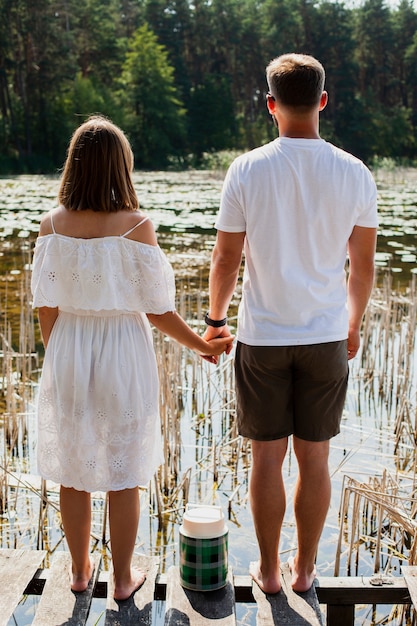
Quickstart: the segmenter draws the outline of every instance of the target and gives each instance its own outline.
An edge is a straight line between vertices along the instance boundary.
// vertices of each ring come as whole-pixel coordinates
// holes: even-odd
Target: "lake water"
[[[135,186],[143,209],[148,212],[157,229],[159,240],[174,267],[180,289],[186,291],[190,308],[197,302],[204,312],[207,302],[207,281],[210,255],[215,236],[214,224],[224,173],[192,171],[177,173],[155,172],[134,173]],[[330,462],[333,484],[332,501],[317,560],[319,575],[333,575],[339,531],[339,511],[344,474],[367,481],[369,476],[381,476],[385,470],[397,473],[398,459],[394,453],[393,410],[385,403],[360,400],[363,387],[363,362],[359,358],[351,363],[351,376],[341,434],[332,441]],[[221,441],[229,425],[216,423],[216,412],[210,423],[199,421],[200,410],[197,396],[206,394],[200,378],[197,393],[193,388],[193,367],[185,357],[184,368],[190,367],[182,397],[180,475],[190,467],[190,500],[221,503],[226,516],[229,508],[229,560],[236,574],[246,574],[249,562],[258,558],[247,498],[247,468],[242,460],[234,481],[222,473],[220,483],[206,478],[212,475],[207,458],[203,471],[200,464],[214,437]],[[24,176],[0,179],[0,332],[5,333],[5,320],[11,325],[14,346],[18,345],[21,305],[20,295],[23,276],[28,276],[28,266],[41,215],[55,206],[58,183],[57,177]],[[388,273],[392,276],[394,289],[402,292],[407,289],[416,270],[417,188],[417,170],[398,169],[375,172],[379,193],[380,219],[377,260],[379,285]],[[35,494],[10,504],[0,523],[0,547],[36,547],[36,527],[40,499]],[[178,521],[167,516],[167,524],[161,528],[150,512],[143,508],[138,539],[138,552],[160,554],[164,568],[178,561]],[[26,406],[22,419],[24,433],[12,451],[2,443],[3,463],[23,477],[36,474],[34,455],[35,423],[32,398]],[[282,560],[293,554],[296,544],[291,497],[296,477],[296,465],[290,450],[284,470],[289,497],[281,544]],[[56,550],[63,547],[58,518],[53,510],[48,512],[48,547]],[[30,615],[36,600],[32,598],[16,612],[14,624],[30,624]],[[372,553],[364,551],[361,555],[360,573],[367,576],[372,572]],[[238,618],[241,625],[254,623],[253,607],[240,607]],[[214,378],[214,384],[221,386],[224,376],[205,363],[202,375]],[[96,600],[88,624],[101,623],[102,603]],[[366,608],[358,612],[357,624],[374,624]],[[96,511],[98,534],[101,526],[102,506],[98,501]],[[342,559],[342,575],[346,574],[346,560]],[[36,393],[36,371],[32,376]],[[225,360],[223,370],[230,366]]]

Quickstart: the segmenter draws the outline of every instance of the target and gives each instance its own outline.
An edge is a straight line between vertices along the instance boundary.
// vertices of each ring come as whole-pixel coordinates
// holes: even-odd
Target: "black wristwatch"
[[[211,326],[216,328],[224,326],[227,324],[227,316],[223,319],[219,320],[214,320],[210,318],[208,312],[207,312],[204,319],[206,325]]]

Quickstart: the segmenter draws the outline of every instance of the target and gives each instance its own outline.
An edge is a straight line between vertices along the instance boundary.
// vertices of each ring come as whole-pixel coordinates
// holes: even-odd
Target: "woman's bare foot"
[[[313,565],[313,570],[309,572],[297,572],[294,557],[290,557],[288,560],[289,567],[292,574],[292,578],[291,585],[294,591],[299,592],[305,592],[309,590],[312,586],[316,575],[316,569]]]
[[[84,592],[87,588],[90,580],[92,576],[94,570],[94,566],[92,561],[93,560],[89,559],[89,566],[86,571],[76,572],[74,570],[74,566],[72,566],[72,577],[71,590],[75,592]]]
[[[131,571],[130,580],[125,583],[117,584],[115,580],[114,589],[114,599],[118,601],[122,601],[126,600],[132,596],[143,584],[146,578],[146,573],[134,567]]]
[[[277,593],[281,590],[280,571],[278,563],[277,571],[275,574],[268,576],[262,574],[259,560],[258,562],[251,563],[249,568],[250,574],[252,578],[258,585],[263,592],[269,594],[273,594]]]

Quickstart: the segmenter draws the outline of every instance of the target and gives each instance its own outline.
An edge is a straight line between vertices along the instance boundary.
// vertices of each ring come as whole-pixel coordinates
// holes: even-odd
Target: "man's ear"
[[[268,92],[266,101],[267,105],[268,111],[272,116],[274,114],[275,110],[275,106],[276,102],[274,97],[270,94]]]
[[[328,95],[327,91],[323,91],[323,92],[320,99],[319,111],[322,111],[326,106],[328,102]]]

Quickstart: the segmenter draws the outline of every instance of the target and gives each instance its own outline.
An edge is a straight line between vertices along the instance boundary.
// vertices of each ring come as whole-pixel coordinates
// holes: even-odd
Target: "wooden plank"
[[[26,588],[36,573],[46,555],[46,551],[37,551],[18,549],[2,549],[0,552],[0,626],[6,626],[14,610],[21,599]]]
[[[94,587],[98,577],[101,555],[96,553],[91,555],[94,562],[94,572],[86,591],[79,593],[71,591],[71,569],[72,563],[70,554],[66,552],[58,552],[54,555],[52,563],[32,626],[76,626],[83,626],[87,620],[93,595]]]
[[[359,604],[411,604],[410,595],[405,580],[402,576],[389,577],[389,581],[385,582],[381,585],[376,586],[370,582],[375,577],[344,577],[318,576],[315,582],[315,589],[320,604],[327,604],[331,605],[342,604],[350,605]],[[235,602],[254,603],[253,590],[253,579],[248,575],[233,575],[235,595]],[[155,600],[165,600],[166,596],[167,573],[157,575],[155,586]]]
[[[254,603],[255,601],[253,594],[253,580],[251,576],[245,575],[234,575],[233,580],[234,584],[235,600],[236,603],[242,602],[247,603]]]
[[[402,566],[401,569],[406,582],[414,609],[417,609],[417,566]]]
[[[281,592],[274,594],[265,594],[256,583],[253,583],[253,594],[258,608],[256,626],[270,626],[274,624],[294,626],[323,626],[322,618],[314,584],[309,591],[302,593],[294,592],[291,586],[291,573],[288,564],[281,565],[282,585]]]
[[[326,613],[326,626],[354,626],[355,614],[355,605],[328,605]]]
[[[405,580],[402,576],[383,577],[382,584],[375,585],[375,576],[369,577],[318,577],[316,583],[316,593],[321,604],[334,605],[375,604],[406,604],[410,603],[410,595]]]
[[[122,601],[116,601],[113,597],[114,589],[112,569],[109,573],[107,589],[107,600],[105,620],[105,626],[131,626],[140,624],[142,626],[151,626],[152,622],[152,603],[154,599],[154,585],[159,566],[159,559],[155,557],[149,557],[142,555],[134,555],[132,561],[132,566],[140,569],[146,572],[146,580],[140,589],[132,596],[126,600]]]
[[[236,626],[233,580],[231,569],[229,568],[226,586],[218,590],[202,592],[184,589],[181,585],[179,567],[173,566],[168,569],[167,581],[165,626],[215,626]]]

